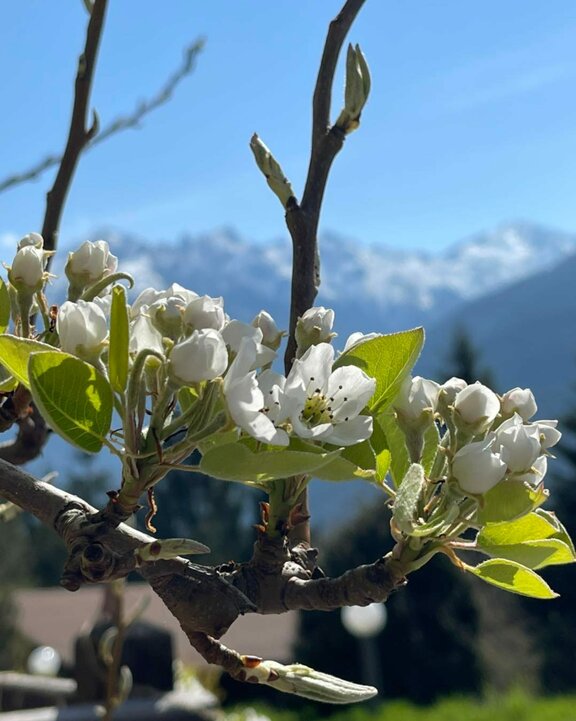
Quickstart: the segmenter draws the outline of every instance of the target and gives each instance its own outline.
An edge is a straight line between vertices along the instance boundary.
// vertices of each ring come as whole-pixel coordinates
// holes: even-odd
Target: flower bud
[[[57,329],[62,350],[90,361],[98,358],[104,346],[104,342],[108,334],[107,322],[103,310],[94,302],[79,300],[75,302],[67,301],[60,306],[57,318]]]
[[[118,259],[110,253],[108,242],[99,240],[95,242],[86,241],[74,252],[69,253],[68,259],[65,268],[65,272],[72,286],[79,288],[83,288],[96,282],[116,271],[118,263]]]
[[[131,353],[136,354],[143,350],[153,350],[159,353],[164,353],[162,334],[153,326],[149,316],[140,314],[130,323],[130,332],[129,349]]]
[[[394,403],[394,407],[398,414],[404,419],[406,423],[414,424],[418,424],[425,419],[427,424],[432,421],[437,404],[439,386],[436,382],[417,376],[413,378],[408,375],[403,382],[398,395]]]
[[[534,462],[529,470],[519,476],[515,476],[516,479],[529,483],[534,486],[538,486],[543,480],[547,472],[547,459],[546,455],[540,455]]]
[[[183,329],[183,322],[182,318],[183,310],[183,303],[182,299],[176,296],[172,296],[158,300],[151,304],[147,310],[147,313],[153,325],[162,335],[175,341],[182,335]]]
[[[530,389],[523,389],[516,387],[504,393],[501,399],[501,408],[504,416],[510,416],[516,413],[526,422],[537,412],[537,405],[533,394]]]
[[[467,387],[468,384],[463,379],[456,377],[452,377],[440,386],[439,391],[441,397],[445,405],[449,405],[453,404],[458,394]]]
[[[462,448],[456,453],[452,462],[452,474],[460,487],[465,493],[476,494],[483,494],[499,483],[505,477],[507,466],[498,453],[492,452],[497,438],[491,433],[487,438],[479,442],[470,443]]]
[[[334,311],[321,306],[308,309],[297,321],[295,334],[298,348],[298,357],[300,357],[313,345],[325,342],[329,343],[336,335],[332,330],[334,319]]]
[[[213,329],[195,330],[188,339],[174,346],[170,355],[170,373],[177,381],[186,385],[208,380],[212,380],[224,373],[228,365],[228,355],[225,343],[219,332]]]
[[[228,322],[222,330],[222,336],[226,344],[233,353],[238,353],[244,338],[251,339],[256,345],[256,353],[254,365],[250,370],[265,366],[273,362],[277,354],[270,348],[262,344],[263,336],[261,329],[234,319]]]
[[[477,382],[466,387],[457,394],[454,404],[455,416],[455,421],[469,433],[476,434],[486,431],[493,423],[500,410],[500,401],[494,392],[479,382]]]
[[[18,251],[27,246],[32,246],[42,251],[44,242],[42,237],[39,233],[33,232],[26,235],[19,241],[18,246]]]
[[[515,473],[529,470],[540,454],[541,448],[538,428],[534,425],[524,425],[521,417],[515,413],[513,417],[502,423],[496,431],[496,444],[500,449],[501,458],[506,463],[509,471]]]
[[[267,347],[275,351],[279,348],[282,338],[285,334],[284,332],[279,330],[274,320],[270,314],[263,310],[261,310],[252,321],[251,325],[256,328],[261,330],[262,334],[262,344]]]
[[[538,420],[535,424],[538,428],[542,451],[544,451],[552,447],[558,443],[562,436],[561,432],[557,430],[558,420]]]
[[[187,329],[192,330],[206,329],[210,328],[221,331],[226,321],[226,316],[223,306],[223,297],[213,298],[206,295],[192,299],[186,306],[183,312],[183,322]]]
[[[8,277],[11,284],[17,291],[32,294],[40,290],[44,282],[45,277],[44,270],[44,252],[33,245],[25,245],[17,252],[12,265],[8,272]]]

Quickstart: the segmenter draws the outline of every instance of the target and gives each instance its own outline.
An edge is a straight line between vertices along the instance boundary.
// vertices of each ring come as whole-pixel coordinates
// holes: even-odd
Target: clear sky
[[[572,0],[482,0],[368,0],[349,37],[362,46],[373,74],[372,92],[360,130],[349,137],[331,176],[321,226],[365,242],[435,250],[476,231],[506,220],[526,219],[576,231],[576,2]],[[104,124],[154,92],[180,63],[183,48],[200,34],[207,42],[194,74],[179,87],[173,101],[146,118],[140,130],[123,132],[82,158],[60,231],[64,243],[88,238],[96,227],[111,225],[157,241],[228,225],[249,239],[264,241],[285,235],[282,210],[255,167],[247,142],[256,130],[278,157],[298,193],[302,188],[308,157],[311,95],[328,21],[341,6],[336,0],[169,0],[111,0],[97,70],[92,101]],[[77,55],[83,44],[87,16],[81,0],[20,0],[0,3],[0,65],[2,96],[0,119],[0,177],[25,169],[47,153],[62,151],[67,129]],[[39,180],[0,195],[0,233],[21,234],[40,228],[46,191],[54,175],[50,171]],[[333,116],[341,109],[342,75],[336,81]]]

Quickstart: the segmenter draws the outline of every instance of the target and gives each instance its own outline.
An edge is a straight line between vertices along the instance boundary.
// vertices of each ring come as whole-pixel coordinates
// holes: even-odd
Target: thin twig
[[[98,126],[97,117],[94,112],[92,125],[87,129],[88,107],[99,45],[104,23],[106,8],[108,0],[94,0],[86,35],[85,47],[79,58],[75,86],[74,102],[67,142],[53,186],[47,194],[46,208],[42,230],[45,250],[55,250],[60,222],[66,199],[80,155],[87,144],[97,133]]]
[[[288,203],[285,219],[292,239],[293,251],[289,337],[285,357],[285,371],[289,372],[296,354],[297,345],[295,335],[296,324],[299,317],[314,304],[320,284],[320,264],[317,240],[317,233],[324,192],[332,162],[342,147],[345,135],[342,129],[330,125],[330,118],[332,87],[338,58],[345,38],[365,0],[347,0],[341,11],[330,24],[314,91],[312,121],[312,144],[307,177],[301,203],[294,198]],[[289,536],[291,544],[310,543],[310,520],[305,520],[294,527]],[[297,501],[308,515],[307,490],[305,489]]]
[[[194,69],[196,60],[205,43],[202,39],[198,39],[184,51],[184,59],[180,67],[169,77],[158,91],[148,99],[140,102],[131,113],[118,116],[102,129],[84,148],[85,153],[112,136],[127,129],[138,129],[144,117],[169,101],[177,87],[185,77],[191,74]],[[62,160],[63,155],[49,155],[29,169],[7,177],[0,182],[0,193],[23,183],[36,179],[47,170],[59,164]]]

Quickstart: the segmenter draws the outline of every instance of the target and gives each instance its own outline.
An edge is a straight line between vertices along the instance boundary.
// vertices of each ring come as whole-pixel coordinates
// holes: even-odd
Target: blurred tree
[[[437,375],[440,383],[452,377],[458,377],[470,384],[478,381],[494,389],[494,377],[491,370],[481,366],[479,362],[479,354],[472,342],[468,331],[460,325],[454,331],[446,356],[444,366]]]

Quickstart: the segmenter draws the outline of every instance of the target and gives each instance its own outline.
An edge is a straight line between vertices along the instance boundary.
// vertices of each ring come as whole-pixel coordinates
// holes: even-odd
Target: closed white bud
[[[94,302],[80,300],[76,302],[67,301],[60,306],[57,318],[57,329],[62,350],[66,352],[88,360],[93,360],[98,357],[103,349],[108,332],[106,317],[102,309]]]
[[[284,332],[279,330],[274,320],[270,314],[263,310],[261,310],[252,321],[251,325],[261,330],[262,334],[262,345],[275,350],[279,348]]]
[[[394,407],[406,422],[415,422],[421,419],[425,415],[431,422],[437,405],[439,389],[440,387],[436,382],[417,376],[413,378],[408,375],[403,382],[398,395],[394,403]]]
[[[460,420],[468,428],[466,429],[475,434],[485,431],[491,426],[500,411],[500,401],[494,392],[479,382],[469,385],[458,393],[454,402],[455,416],[456,421]]]
[[[305,351],[313,345],[325,342],[329,343],[336,335],[332,330],[334,322],[334,311],[321,306],[308,309],[297,321],[295,335],[298,348],[298,356],[301,357]]]
[[[16,290],[22,292],[33,293],[41,289],[45,278],[44,271],[44,252],[33,245],[25,245],[17,252],[12,265],[8,272],[9,281]]]
[[[500,425],[496,432],[496,444],[500,449],[501,458],[507,464],[508,470],[515,473],[529,470],[540,454],[541,446],[538,427],[534,425],[524,425],[521,416],[516,414]]]
[[[441,385],[439,389],[440,396],[444,404],[449,405],[453,404],[458,394],[468,386],[467,382],[460,378],[456,377],[452,377]]]
[[[530,389],[523,389],[516,387],[504,393],[501,399],[501,406],[503,415],[508,416],[517,413],[524,421],[528,421],[537,411],[537,406],[534,395]]]
[[[19,241],[18,246],[18,250],[19,250],[27,246],[32,246],[40,250],[43,250],[44,241],[42,236],[39,233],[33,232],[26,235]]]
[[[110,253],[108,242],[99,240],[95,242],[85,241],[76,251],[69,253],[65,269],[66,276],[74,286],[85,286],[94,283],[116,271],[118,264],[118,258]]]
[[[183,322],[182,318],[183,312],[183,307],[182,300],[176,296],[172,296],[158,300],[151,304],[147,310],[147,314],[155,327],[162,335],[175,341],[181,336],[183,328]]]
[[[558,420],[539,420],[534,424],[538,427],[541,446],[543,451],[556,445],[562,437],[562,433],[557,429]]]
[[[226,320],[226,316],[223,305],[224,305],[222,297],[213,298],[209,296],[205,295],[192,299],[186,306],[183,313],[183,318],[184,324],[188,329],[193,330],[206,329],[211,328],[220,331],[224,327]]]
[[[507,466],[498,453],[493,451],[496,440],[494,433],[482,441],[470,443],[462,448],[456,453],[452,462],[452,474],[460,487],[465,493],[476,494],[484,494],[501,481],[506,474]]]
[[[219,332],[213,329],[195,330],[190,337],[184,341],[175,345],[170,353],[170,372],[176,380],[186,385],[200,382],[206,380],[212,380],[224,373],[228,365],[228,355],[225,343]]]

